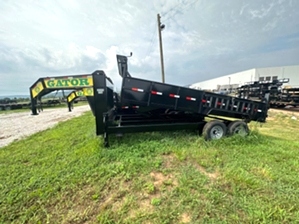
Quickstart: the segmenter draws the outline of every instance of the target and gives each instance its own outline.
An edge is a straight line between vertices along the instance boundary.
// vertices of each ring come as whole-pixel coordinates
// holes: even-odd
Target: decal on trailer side
[[[76,98],[76,94],[74,92],[72,93],[68,96],[67,101],[70,102],[74,99]]]
[[[31,89],[32,95],[32,97],[35,98],[44,88],[41,81],[40,81]]]
[[[90,88],[83,88],[83,95],[86,96],[94,96],[94,92],[92,87]]]

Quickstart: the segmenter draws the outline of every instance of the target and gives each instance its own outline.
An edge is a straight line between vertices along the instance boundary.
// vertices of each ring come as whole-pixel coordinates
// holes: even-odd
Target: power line
[[[155,26],[155,29],[152,35],[151,40],[149,44],[149,46],[146,52],[147,52],[145,56],[146,57],[151,53],[152,49],[152,47],[156,39],[155,37],[157,33],[157,30]]]
[[[195,1],[190,2],[187,4],[183,4],[185,3],[181,2],[177,4],[164,13],[164,17],[166,17],[166,18],[163,22],[167,21],[172,18],[179,12],[176,11],[182,12],[191,5],[197,2],[199,0],[195,0]],[[157,33],[157,29],[155,28],[150,41],[149,46],[146,52],[145,57],[149,56],[152,51],[154,43],[156,43],[156,39],[155,37]],[[167,14],[168,16],[172,11],[176,12],[175,13],[167,18]],[[180,6],[181,5],[183,6],[178,9],[179,10],[174,11],[174,10]]]
[[[182,4],[184,3],[180,3],[176,5],[167,11],[164,15],[164,17],[165,17],[167,18],[163,21],[165,22],[172,18],[180,12],[182,12],[186,9],[191,5],[195,4],[198,0],[194,0],[196,1],[192,1],[185,5],[183,5]],[[168,17],[166,16],[172,11],[176,12],[172,15]],[[174,11],[174,9],[175,9],[179,6],[181,5],[182,5],[182,6],[183,7],[178,8],[178,10]]]

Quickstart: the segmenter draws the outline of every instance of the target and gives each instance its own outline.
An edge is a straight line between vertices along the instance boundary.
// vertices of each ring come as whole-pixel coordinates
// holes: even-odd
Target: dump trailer
[[[128,71],[127,56],[117,55],[117,60],[119,73],[122,78],[122,85],[119,103],[116,107],[112,94],[104,95],[107,87],[103,86],[101,91],[94,89],[95,93],[95,111],[97,135],[103,134],[105,146],[109,146],[109,134],[113,133],[118,134],[133,132],[141,132],[171,130],[190,129],[197,130],[204,135],[205,140],[214,139],[218,139],[228,134],[241,133],[248,133],[248,128],[247,124],[251,121],[265,122],[267,115],[267,102],[261,102],[217,94],[209,92],[141,79],[132,77]],[[208,122],[204,119],[208,117],[214,119]],[[270,94],[265,93],[265,101]],[[108,101],[102,101],[98,98],[100,97]],[[114,105],[112,108],[108,105]],[[100,105],[96,104],[101,101]],[[105,85],[104,81],[101,85]]]
[[[265,122],[267,115],[267,102],[260,102],[239,98],[198,90],[162,83],[132,77],[128,71],[127,56],[117,55],[117,59],[119,74],[122,78],[122,86],[120,95],[113,91],[113,82],[102,70],[98,70],[90,74],[65,77],[40,78],[30,88],[33,115],[37,115],[37,100],[42,96],[54,90],[69,89],[82,90],[89,89],[90,95],[86,94],[88,102],[95,117],[96,129],[96,135],[103,135],[105,147],[109,146],[109,135],[136,132],[140,132],[191,129],[203,134],[206,140],[222,138],[227,135],[236,134],[248,134],[248,128],[247,124],[251,121]],[[70,95],[69,101],[71,102],[77,95]],[[207,117],[214,119],[208,122],[206,121]],[[266,93],[266,100],[269,93]]]
[[[86,94],[87,100],[92,101],[93,99],[92,93],[93,89],[93,74],[83,74],[81,75],[60,76],[58,77],[48,77],[40,78],[30,87],[31,105],[32,114],[37,116],[37,110],[40,105],[41,107],[41,97],[54,91],[63,90],[82,90],[82,89],[86,90]]]

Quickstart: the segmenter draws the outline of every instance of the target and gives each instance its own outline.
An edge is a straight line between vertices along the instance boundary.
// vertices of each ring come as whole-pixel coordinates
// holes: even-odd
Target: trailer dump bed
[[[224,116],[226,117],[243,119],[264,122],[267,115],[267,105],[264,103],[223,95],[205,91],[197,90],[173,85],[134,78],[130,76],[126,76],[123,70],[120,70],[120,74],[123,78],[121,97],[121,103],[124,108],[135,108],[140,112],[146,112],[161,108],[179,111],[185,111],[191,113],[197,113],[205,116],[210,115]],[[126,68],[129,66],[121,64],[127,64],[127,58],[123,56],[118,55],[117,58],[119,64],[119,68]]]
[[[121,102],[123,107],[132,108],[136,108],[140,112],[145,112],[154,110],[159,108],[163,108],[178,111],[187,111],[192,113],[196,113],[204,115],[214,115],[258,121],[264,121],[267,113],[267,107],[265,103],[247,100],[213,93],[197,90],[171,85],[154,82],[133,78],[124,77],[121,95]]]

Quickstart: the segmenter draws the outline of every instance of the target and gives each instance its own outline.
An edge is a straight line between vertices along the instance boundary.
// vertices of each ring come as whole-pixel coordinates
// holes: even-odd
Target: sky
[[[131,0],[42,0],[24,0],[20,1],[6,0],[0,0],[0,95],[17,95],[22,94],[29,95],[29,88],[39,77],[89,74],[96,70],[103,70],[114,82],[117,92],[121,87],[121,78],[118,74],[116,59],[116,54],[129,55],[131,51],[134,55],[129,58],[129,72],[134,77],[156,81],[161,81],[161,73],[157,21],[157,14],[161,14],[161,23],[166,25],[162,32],[165,73],[166,83],[184,86],[197,82],[253,68],[278,66],[299,65],[299,1],[295,0],[156,0],[149,1]]]

